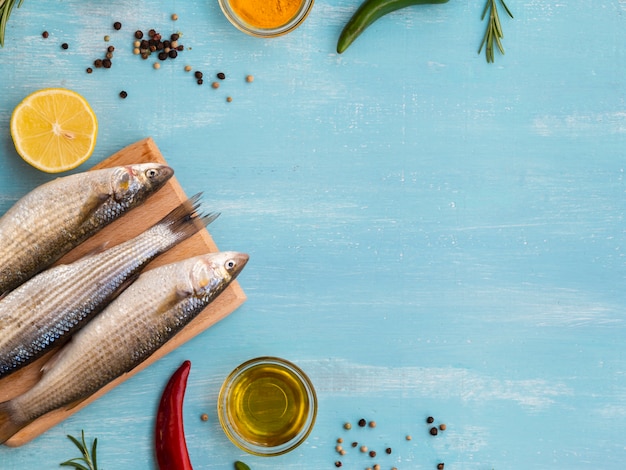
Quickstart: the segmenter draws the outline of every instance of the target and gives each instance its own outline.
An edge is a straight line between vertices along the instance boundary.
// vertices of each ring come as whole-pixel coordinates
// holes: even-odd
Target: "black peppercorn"
[[[107,51],[110,53],[114,52],[115,48],[115,47],[111,45],[112,46],[108,46]]]
[[[49,37],[49,35],[48,31],[43,31],[42,33],[42,37],[45,39]]]
[[[369,452],[369,456],[373,458],[376,456],[376,452],[372,450],[372,451]]]
[[[97,68],[99,68],[103,67],[103,61],[100,59],[96,59],[94,62],[94,66]]]
[[[217,74],[217,78],[221,80],[224,80],[226,77],[224,73],[220,72],[218,73]]]
[[[387,454],[391,454],[392,453],[392,449],[390,448],[386,448],[386,452]]]
[[[119,94],[119,96],[123,99],[127,98],[128,95],[126,91],[121,91]]]
[[[91,67],[88,67],[86,70],[87,73],[90,74],[94,71],[93,70]]]
[[[168,54],[170,58],[174,59],[176,58],[178,54],[176,50],[172,49],[173,50],[170,50]]]
[[[200,71],[196,71],[194,74],[195,77],[199,79],[203,78],[203,73]]]
[[[61,45],[62,49],[67,50],[69,47],[68,43],[64,43]]]
[[[366,424],[366,420],[362,418],[358,421],[358,425],[361,427],[364,427]],[[218,79],[219,77],[220,73],[219,75],[218,73]]]
[[[440,463],[437,465],[437,469],[440,470],[444,470],[444,466],[445,467],[444,463]]]
[[[111,68],[112,64],[111,60],[109,59],[103,59],[102,62],[102,66],[105,68]]]
[[[115,30],[119,30],[123,27],[122,26],[121,22],[115,22],[113,25],[113,26]]]
[[[337,468],[342,467],[342,463],[341,461],[337,461],[336,460],[335,465]]]
[[[432,427],[430,430],[430,434],[434,436],[436,436],[438,433],[438,431],[436,427]]]
[[[434,418],[430,416],[426,419],[426,422],[430,424],[434,422]]]
[[[197,79],[197,83],[198,85],[202,85],[203,83],[203,79]]]
[[[183,51],[184,50],[184,46],[182,45],[178,45],[176,49],[179,51]]]
[[[166,60],[168,58],[168,54],[164,52],[160,52],[158,55],[159,60]]]
[[[144,38],[143,37],[143,32],[141,30],[137,30],[135,33],[135,38],[140,39]]]

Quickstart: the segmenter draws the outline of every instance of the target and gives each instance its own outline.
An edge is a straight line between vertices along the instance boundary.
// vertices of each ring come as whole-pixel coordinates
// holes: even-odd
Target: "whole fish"
[[[60,345],[111,302],[119,292],[131,282],[148,263],[161,254],[192,235],[215,219],[218,214],[209,214],[203,217],[197,214],[199,194],[173,210],[159,222],[136,237],[99,253],[88,255],[70,264],[53,267],[35,276],[12,291],[0,301],[0,378],[10,374],[29,364],[52,348]]]
[[[0,404],[0,445],[29,423],[50,411],[74,404],[86,398],[113,380],[137,366],[171,338],[194,318],[228,286],[242,270],[248,260],[248,255],[235,252],[221,252],[212,254],[202,255],[152,269],[142,274],[105,309],[84,327],[53,357],[44,365],[42,378],[29,390],[23,394]]]
[[[72,249],[104,227],[144,201],[164,185],[173,176],[173,169],[163,164],[147,163],[79,173],[53,180],[36,188],[17,201],[0,219],[0,296],[13,289],[37,273],[48,267]]]

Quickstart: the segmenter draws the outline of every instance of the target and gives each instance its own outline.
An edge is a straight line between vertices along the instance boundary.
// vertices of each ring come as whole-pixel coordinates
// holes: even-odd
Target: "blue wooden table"
[[[501,15],[506,53],[489,65],[477,52],[486,24],[480,18],[484,2],[453,0],[444,5],[410,8],[390,15],[372,26],[342,56],[334,53],[338,33],[360,2],[353,0],[318,0],[304,25],[287,36],[266,40],[246,36],[225,20],[216,1],[193,2],[142,0],[25,0],[8,22],[5,47],[0,50],[0,212],[35,186],[53,178],[26,165],[15,152],[9,132],[11,111],[29,92],[46,87],[67,87],[84,95],[100,119],[96,152],[82,170],[141,138],[152,136],[189,195],[203,190],[208,208],[223,214],[209,229],[220,249],[247,251],[251,259],[239,280],[249,300],[233,314],[82,411],[21,448],[0,448],[0,469],[52,469],[77,454],[65,434],[98,437],[99,463],[103,469],[154,469],[153,428],[157,403],[168,376],[187,358],[193,362],[185,402],[185,431],[195,469],[228,469],[239,459],[256,469],[331,469],[340,458],[346,468],[359,470],[380,462],[382,469],[433,469],[442,461],[447,469],[621,469],[626,461],[626,292],[626,1],[507,1],[515,19]],[[275,355],[294,361],[310,375],[320,398],[317,424],[306,442],[290,454],[273,458],[252,457],[233,447],[220,429],[215,400],[222,380],[239,363],[259,355]],[[132,52],[133,32],[153,28],[168,34],[180,30],[186,50],[157,70]],[[351,449],[343,458],[335,450],[337,437],[366,444],[380,454],[375,460]],[[107,35],[116,49],[112,69],[84,70],[105,52]],[[376,420],[377,428],[342,430],[344,421]],[[425,419],[431,414],[447,431],[431,437]],[[208,77],[202,87],[182,68],[188,64]],[[217,90],[209,86],[218,71],[227,74]]]

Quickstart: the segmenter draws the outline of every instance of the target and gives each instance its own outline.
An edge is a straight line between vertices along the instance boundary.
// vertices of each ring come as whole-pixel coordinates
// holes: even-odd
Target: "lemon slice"
[[[95,148],[98,128],[96,115],[86,100],[76,92],[61,88],[47,88],[35,92],[26,97],[14,110],[11,119],[11,133],[16,150],[25,161],[42,171],[50,173],[58,173],[76,168],[90,157]]]

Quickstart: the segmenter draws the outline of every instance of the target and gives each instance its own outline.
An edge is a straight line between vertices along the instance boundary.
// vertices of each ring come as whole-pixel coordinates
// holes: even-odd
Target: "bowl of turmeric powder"
[[[220,6],[224,14],[231,23],[240,30],[253,36],[268,38],[283,35],[295,29],[305,20],[313,5],[314,0],[218,0]]]

